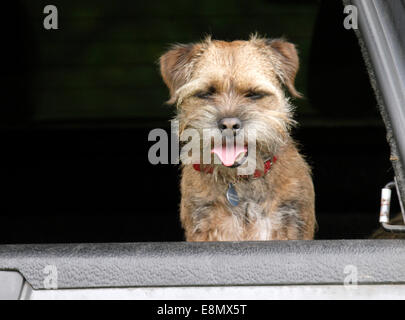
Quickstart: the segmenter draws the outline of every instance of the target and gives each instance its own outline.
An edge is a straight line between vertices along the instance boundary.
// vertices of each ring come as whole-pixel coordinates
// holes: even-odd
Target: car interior
[[[148,160],[148,151],[153,142],[148,141],[148,133],[155,128],[169,129],[175,110],[166,104],[168,93],[160,76],[157,60],[171,44],[195,42],[210,33],[214,39],[232,40],[245,39],[255,32],[270,38],[284,37],[297,45],[300,56],[300,68],[295,85],[305,98],[292,100],[296,108],[295,116],[299,124],[292,133],[312,168],[316,194],[317,240],[368,239],[379,226],[378,220],[381,188],[394,177],[384,123],[381,118],[356,36],[353,31],[343,28],[343,4],[339,1],[295,0],[207,1],[194,3],[182,0],[160,3],[149,2],[92,0],[81,2],[55,2],[61,13],[58,30],[45,31],[37,14],[46,5],[45,1],[6,1],[4,11],[16,13],[2,21],[3,26],[18,22],[19,28],[7,28],[6,39],[11,45],[4,49],[2,74],[3,102],[0,109],[1,173],[2,189],[0,235],[0,244],[159,242],[184,241],[184,235],[179,220],[179,166],[163,164],[152,165]],[[399,212],[397,201],[392,200],[392,211]]]

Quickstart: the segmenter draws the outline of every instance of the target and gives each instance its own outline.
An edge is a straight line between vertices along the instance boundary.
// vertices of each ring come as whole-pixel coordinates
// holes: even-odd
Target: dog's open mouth
[[[248,151],[247,146],[238,144],[228,145],[224,143],[220,146],[214,147],[211,152],[212,153],[218,156],[224,166],[235,168],[243,164],[247,157]]]

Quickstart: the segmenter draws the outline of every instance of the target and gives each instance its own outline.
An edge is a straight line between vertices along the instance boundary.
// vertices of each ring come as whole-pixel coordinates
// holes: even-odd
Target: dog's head
[[[255,157],[258,167],[266,159],[276,155],[280,148],[288,142],[290,128],[293,123],[291,106],[284,92],[285,87],[293,97],[300,97],[294,86],[294,81],[299,65],[298,55],[294,45],[281,39],[270,40],[254,36],[248,41],[237,41],[229,42],[207,39],[200,43],[184,45],[176,45],[160,58],[160,66],[163,79],[170,91],[169,103],[177,105],[180,135],[187,129],[210,130],[226,138],[243,136],[243,144],[238,147],[225,148],[225,139],[221,145],[214,146],[212,140],[205,141],[200,147],[216,155],[220,159],[219,170],[231,170],[225,167],[234,167],[250,157]],[[253,143],[256,149],[253,155],[246,151]]]

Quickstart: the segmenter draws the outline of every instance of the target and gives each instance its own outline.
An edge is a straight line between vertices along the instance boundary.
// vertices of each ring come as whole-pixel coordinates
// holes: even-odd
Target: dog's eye
[[[250,91],[245,94],[245,97],[250,99],[253,100],[258,100],[266,96],[266,94],[258,92]]]
[[[197,97],[201,99],[207,99],[211,97],[216,93],[216,89],[214,87],[210,87],[207,91],[201,91],[194,95]]]

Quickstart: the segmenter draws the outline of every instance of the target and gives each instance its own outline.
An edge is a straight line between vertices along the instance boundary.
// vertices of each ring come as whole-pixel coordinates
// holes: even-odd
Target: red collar
[[[274,155],[273,159],[270,159],[264,162],[264,171],[255,170],[253,177],[255,178],[259,178],[265,175],[271,168],[274,162],[275,163],[277,161],[277,157],[275,156]],[[208,174],[212,174],[214,169],[212,166],[206,166],[205,168],[204,166],[203,172]],[[200,164],[193,164],[193,168],[197,171],[202,172]],[[249,176],[243,175],[239,176],[241,177],[246,178]]]

